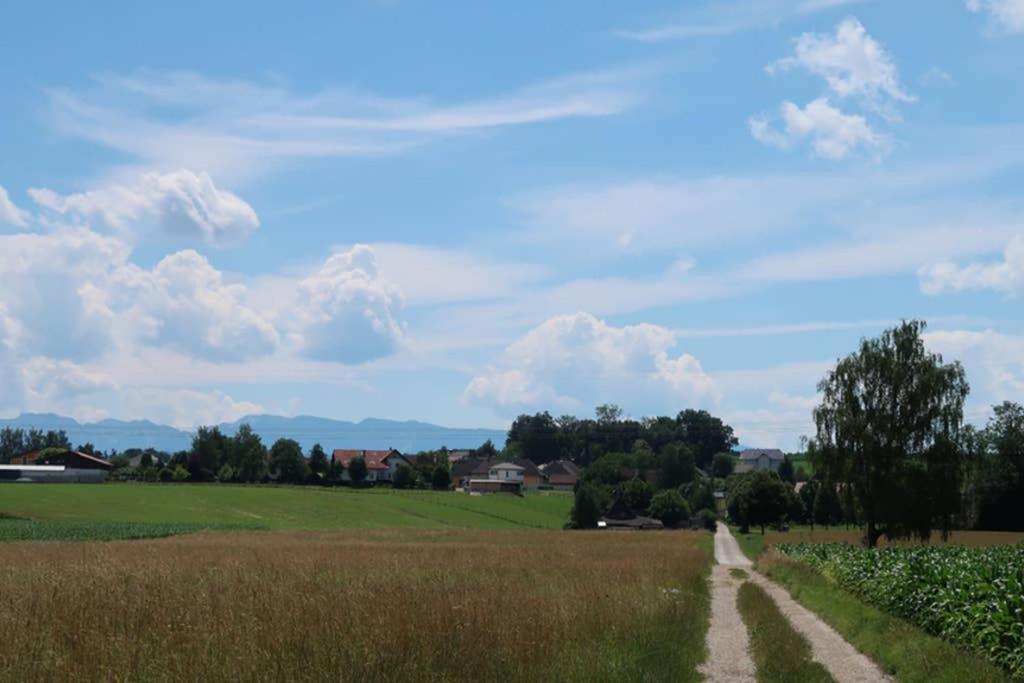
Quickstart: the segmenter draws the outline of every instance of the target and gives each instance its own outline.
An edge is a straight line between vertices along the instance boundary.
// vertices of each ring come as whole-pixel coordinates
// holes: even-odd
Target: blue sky
[[[597,403],[616,402],[634,417],[703,406],[731,421],[744,444],[791,447],[810,430],[816,383],[835,359],[903,317],[929,320],[928,346],[966,365],[972,385],[969,419],[983,421],[994,401],[1024,399],[1024,96],[1024,0],[757,0],[627,3],[437,3],[369,0],[349,3],[181,3],[144,7],[136,3],[23,3],[7,10],[0,60],[4,96],[0,151],[0,412],[51,411],[82,418],[146,418],[185,427],[261,412],[428,420],[452,426],[502,426],[522,411],[588,414]]]

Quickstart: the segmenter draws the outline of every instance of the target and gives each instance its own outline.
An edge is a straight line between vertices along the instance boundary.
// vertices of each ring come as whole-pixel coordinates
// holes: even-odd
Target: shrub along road
[[[785,591],[753,570],[751,561],[744,556],[735,539],[724,524],[719,523],[715,537],[715,557],[717,564],[712,577],[712,614],[708,637],[708,658],[701,670],[709,681],[758,681],[749,649],[749,635],[740,618],[736,602],[738,589],[742,582],[729,575],[729,568],[742,567],[750,573],[750,580],[762,588],[775,602],[782,614],[810,646],[813,660],[821,664],[835,680],[841,683],[888,681],[893,679],[815,615],[795,602]],[[788,653],[781,652],[777,655],[784,658]]]

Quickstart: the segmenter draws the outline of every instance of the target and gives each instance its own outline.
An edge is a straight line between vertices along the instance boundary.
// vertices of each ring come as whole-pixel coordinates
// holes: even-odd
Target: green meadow
[[[499,495],[475,496],[455,492],[409,491],[367,489],[225,485],[213,484],[155,484],[113,483],[107,484],[15,484],[0,486],[0,515],[56,524],[120,523],[180,525],[185,529],[237,526],[249,528],[321,530],[351,528],[451,528],[506,529],[523,528],[556,529],[566,523],[573,496],[557,492],[533,492],[521,497]]]

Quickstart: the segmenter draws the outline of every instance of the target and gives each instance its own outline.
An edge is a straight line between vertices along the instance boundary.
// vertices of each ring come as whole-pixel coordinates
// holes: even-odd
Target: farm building
[[[739,454],[739,462],[736,467],[735,472],[742,473],[757,470],[768,470],[777,471],[785,458],[784,453],[778,449],[746,449]]]
[[[55,449],[51,448],[34,451],[12,458],[11,463],[0,467],[0,481],[15,482],[54,482],[97,483],[105,481],[108,473],[112,468],[112,464],[102,458],[68,449]]]
[[[333,462],[341,465],[344,469],[343,479],[348,480],[348,467],[352,460],[360,457],[364,459],[367,467],[367,482],[388,482],[392,481],[399,465],[403,464],[411,466],[411,462],[398,451],[394,449],[381,450],[335,449],[332,455]]]
[[[608,510],[598,523],[598,528],[613,530],[638,530],[661,529],[665,527],[660,520],[649,517],[636,515],[622,497],[617,497]]]

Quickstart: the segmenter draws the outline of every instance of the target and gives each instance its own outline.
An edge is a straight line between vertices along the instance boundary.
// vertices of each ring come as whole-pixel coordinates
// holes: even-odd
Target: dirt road
[[[838,683],[871,683],[894,680],[814,614],[794,601],[786,591],[752,569],[752,563],[742,552],[727,526],[719,522],[715,536],[714,550],[716,562],[711,578],[712,612],[708,636],[708,657],[701,669],[706,680],[717,682],[755,681],[755,670],[749,651],[749,637],[736,605],[736,594],[742,581],[732,577],[728,570],[738,567],[743,568],[754,582],[765,590],[797,631],[806,638],[811,647],[813,658],[824,666]]]

